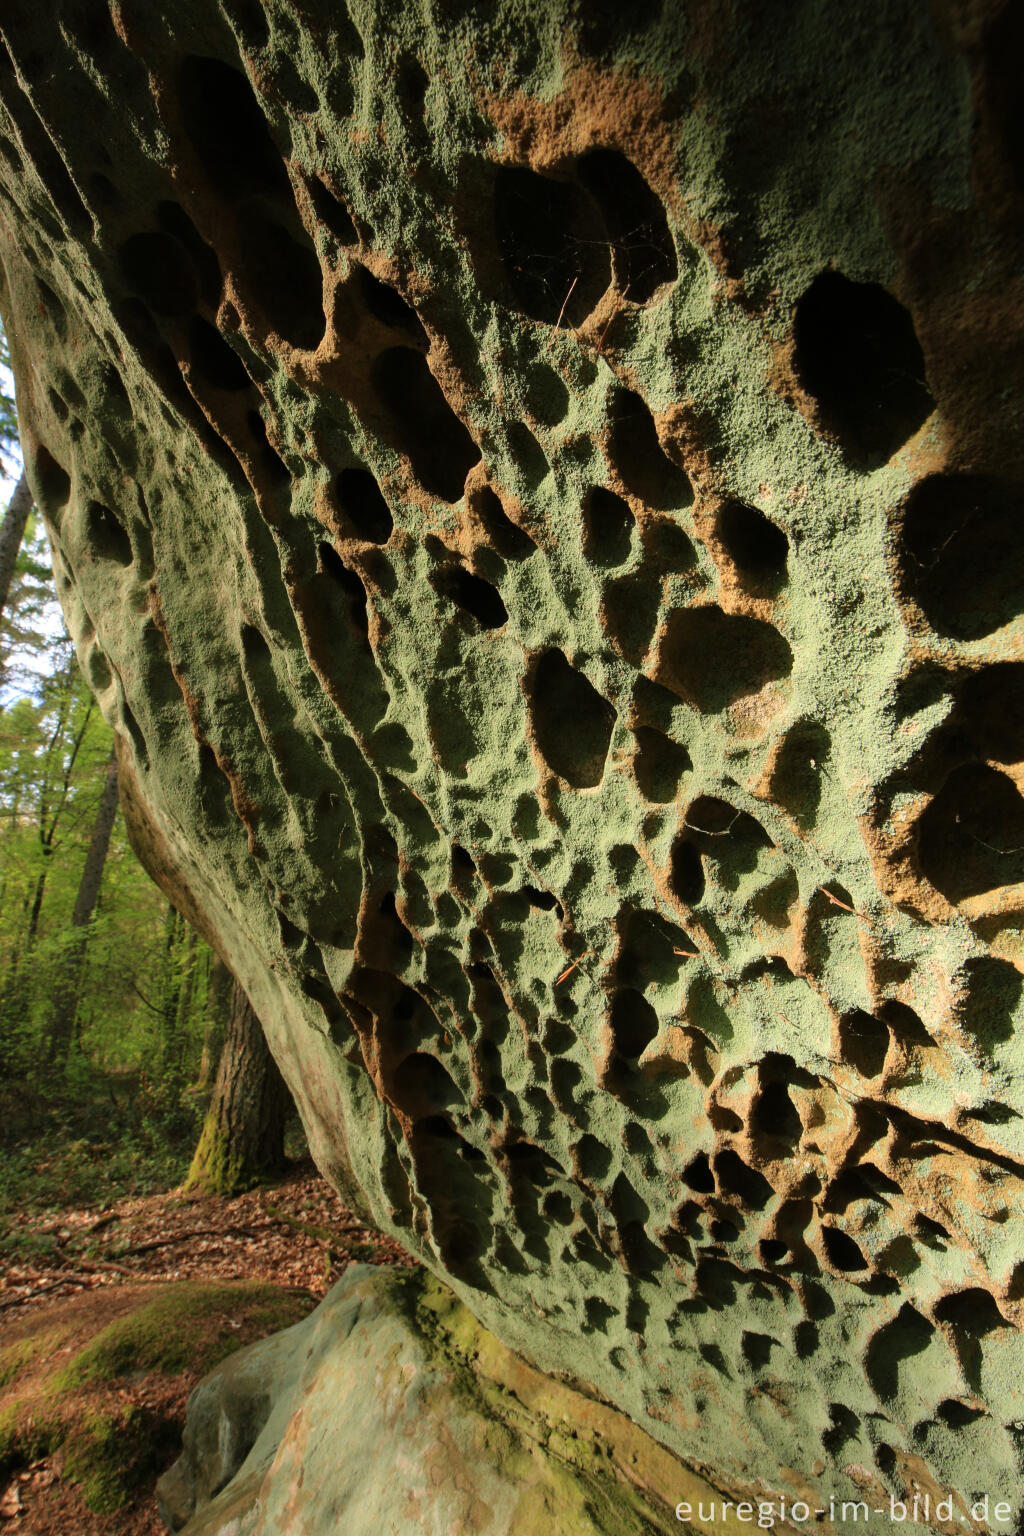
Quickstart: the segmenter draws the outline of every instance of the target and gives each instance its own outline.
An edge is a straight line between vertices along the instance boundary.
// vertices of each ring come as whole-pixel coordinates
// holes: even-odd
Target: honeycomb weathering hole
[[[476,510],[489,543],[496,553],[505,559],[518,561],[529,557],[537,548],[532,538],[517,524],[508,517],[497,494],[488,485],[479,492],[476,504]]]
[[[90,501],[86,513],[86,525],[93,552],[99,557],[128,567],[133,561],[133,552],[127,532],[115,514],[107,507],[96,501]]]
[[[336,490],[339,505],[358,537],[372,543],[384,544],[393,530],[393,518],[378,484],[371,472],[363,467],[348,467],[339,473]]]
[[[178,79],[183,124],[206,174],[216,191],[232,201],[252,195],[264,195],[286,203],[291,203],[291,185],[259,103],[244,73],[216,59],[192,56],[185,59]]]
[[[634,731],[637,747],[633,765],[638,786],[646,799],[654,803],[668,804],[675,798],[682,775],[692,769],[692,763],[686,748],[655,728],[647,726],[635,726]]]
[[[824,425],[833,432],[850,458],[870,464],[885,462],[914,434],[935,407],[925,380],[923,354],[908,311],[879,284],[854,282],[835,272],[825,272],[815,279],[797,303],[793,326],[795,366],[805,390],[818,403]]]
[[[597,565],[608,568],[623,564],[629,557],[635,525],[633,513],[624,499],[599,485],[591,490],[585,503],[584,514],[586,532],[584,544],[586,554]]]
[[[585,676],[570,665],[562,651],[555,649],[545,653],[536,665],[530,685],[530,699],[533,723],[538,749],[551,770],[577,789],[593,787],[601,783],[615,719],[615,711],[609,702],[600,695]]]
[[[663,284],[673,281],[677,274],[676,253],[663,205],[633,163],[617,150],[596,149],[583,156],[577,165],[580,180],[598,203],[612,244],[616,283],[623,297],[637,303],[647,303]]]
[[[611,1000],[610,1023],[613,1047],[624,1059],[633,1060],[639,1057],[658,1033],[658,1020],[654,1009],[639,991],[626,987],[616,992]]]
[[[481,457],[480,451],[465,426],[450,406],[421,352],[408,347],[393,347],[382,352],[374,362],[371,377],[376,393],[392,418],[400,447],[409,459],[416,476],[427,490],[447,502],[454,503],[462,497],[467,472]]]
[[[57,462],[45,446],[39,445],[35,451],[34,460],[35,475],[40,498],[52,515],[59,509],[67,504],[71,491],[71,481],[69,475]]]
[[[472,616],[485,629],[498,629],[507,622],[508,614],[499,591],[493,584],[461,567],[449,567],[440,571],[432,578],[435,588],[443,595]]]
[[[736,499],[725,502],[718,514],[716,532],[726,553],[742,574],[759,582],[778,583],[785,575],[788,556],[788,540],[784,532],[756,508]]]
[[[611,270],[608,247],[600,217],[590,198],[573,182],[547,177],[524,167],[506,166],[498,170],[494,186],[494,211],[497,239],[508,288],[516,307],[532,319],[551,324],[579,325],[593,309],[610,282]]]
[[[215,388],[230,391],[240,391],[248,388],[252,382],[240,358],[228,344],[217,329],[199,315],[195,315],[190,322],[189,329],[190,362],[202,380]]]
[[[1016,617],[1024,606],[1024,569],[1019,557],[1020,530],[1024,516],[1024,499],[1019,488],[985,476],[935,474],[917,483],[904,502],[900,540],[900,575],[906,596],[915,601],[936,633],[968,641],[983,637]]]
[[[170,317],[187,315],[194,309],[198,295],[197,282],[189,255],[174,237],[157,231],[132,235],[120,248],[119,261],[124,277],[132,289],[158,314]]]
[[[287,342],[299,349],[312,350],[318,346],[325,328],[322,274],[316,255],[305,237],[298,240],[280,220],[267,213],[264,207],[253,200],[240,210],[238,219],[239,237],[246,253],[244,276],[249,293],[273,329]]]
[[[726,614],[717,604],[676,610],[668,618],[661,645],[655,679],[700,710],[715,714],[740,699],[759,691],[765,684],[789,676],[793,665],[793,652],[782,634],[769,623],[744,616]]]
[[[1005,662],[990,665],[968,675],[961,686],[959,705],[962,718],[973,746],[980,756],[1009,764],[1024,760],[1024,662]]]
[[[427,338],[416,311],[395,288],[384,282],[360,264],[355,264],[360,291],[367,308],[374,317],[389,328],[404,330],[425,345]]]
[[[612,399],[609,412],[608,457],[627,489],[650,507],[659,510],[687,507],[693,502],[693,490],[686,473],[668,458],[661,445],[653,416],[640,395],[633,391],[619,390]]]
[[[956,903],[1000,887],[1024,882],[1024,800],[1011,778],[988,765],[969,764],[955,770],[919,818],[918,831],[918,859],[921,872],[949,901]]]

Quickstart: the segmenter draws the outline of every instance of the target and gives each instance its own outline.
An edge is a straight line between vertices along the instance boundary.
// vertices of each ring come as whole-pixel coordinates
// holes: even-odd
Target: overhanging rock
[[[501,5],[152,0],[42,6],[17,0],[0,16],[0,248],[29,474],[52,536],[61,599],[87,675],[118,733],[150,861],[199,914],[264,1019],[323,1171],[452,1285],[486,1327],[537,1365],[596,1390],[688,1461],[789,1497],[899,1499],[915,1487],[1018,1500],[1024,1265],[1021,1261],[1024,659],[1021,648],[1021,11],[992,4]]]

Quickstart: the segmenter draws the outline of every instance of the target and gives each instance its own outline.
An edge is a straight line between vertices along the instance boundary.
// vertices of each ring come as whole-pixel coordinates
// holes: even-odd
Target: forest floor
[[[414,1261],[393,1241],[369,1227],[347,1208],[305,1159],[278,1183],[228,1200],[169,1192],[113,1198],[106,1204],[33,1206],[7,1215],[0,1238],[0,1465],[0,1536],[157,1536],[166,1530],[155,1511],[154,1481],[178,1455],[186,1399],[201,1375],[222,1355],[306,1314],[352,1262],[410,1266]],[[107,1439],[128,1447],[134,1439],[145,1454],[125,1463],[112,1481],[98,1462],[97,1425]],[[170,1333],[188,1349],[162,1353],[138,1319],[158,1319],[164,1345]],[[101,1372],[94,1365],[99,1348],[115,1363]]]

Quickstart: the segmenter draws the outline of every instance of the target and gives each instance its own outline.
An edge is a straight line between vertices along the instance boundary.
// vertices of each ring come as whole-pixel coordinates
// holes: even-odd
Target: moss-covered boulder
[[[170,1528],[187,1536],[329,1536],[344,1531],[474,1532],[476,1536],[536,1536],[540,1532],[606,1536],[653,1536],[670,1528],[696,1532],[714,1529],[720,1493],[692,1473],[622,1414],[537,1373],[480,1326],[450,1290],[421,1270],[407,1274],[353,1267],[311,1315],[285,1332],[232,1355],[200,1384],[190,1398],[183,1456],[158,1484],[159,1508]]]
[[[483,1324],[545,1371],[573,1375],[684,1456],[791,1497],[901,1499],[916,1486],[1018,1501],[1024,1276],[1019,1234],[1024,1186],[1022,484],[1020,8],[990,0],[628,2],[332,0],[73,0],[6,6],[0,20],[0,258],[30,478],[49,525],[62,600],[85,669],[121,740],[124,800],[146,862],[225,954],[264,1022],[324,1173],[455,1289]]]
[[[21,1470],[43,1460],[59,1480],[64,1518],[92,1531],[91,1519],[148,1500],[180,1437],[185,1399],[199,1376],[242,1345],[291,1325],[310,1311],[309,1294],[260,1283],[185,1283],[104,1289],[54,1304],[6,1324],[0,1350],[0,1487]],[[45,1526],[44,1509],[35,1514]]]

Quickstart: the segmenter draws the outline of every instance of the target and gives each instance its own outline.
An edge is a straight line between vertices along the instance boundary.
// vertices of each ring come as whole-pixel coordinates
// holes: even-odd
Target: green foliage
[[[137,862],[120,817],[115,821],[97,905],[85,938],[70,1052],[53,1065],[53,991],[83,933],[70,923],[107,774],[113,737],[82,675],[56,599],[46,531],[35,510],[29,518],[7,604],[0,621],[0,1251],[28,1257],[28,1249],[53,1239],[29,1238],[17,1228],[16,1214],[39,1207],[100,1204],[116,1194],[147,1192],[181,1181],[198,1133],[203,1108],[184,1088],[196,1071],[215,1003],[209,986],[211,955],[172,910]],[[6,337],[0,328],[0,474],[18,475],[21,463]]]

